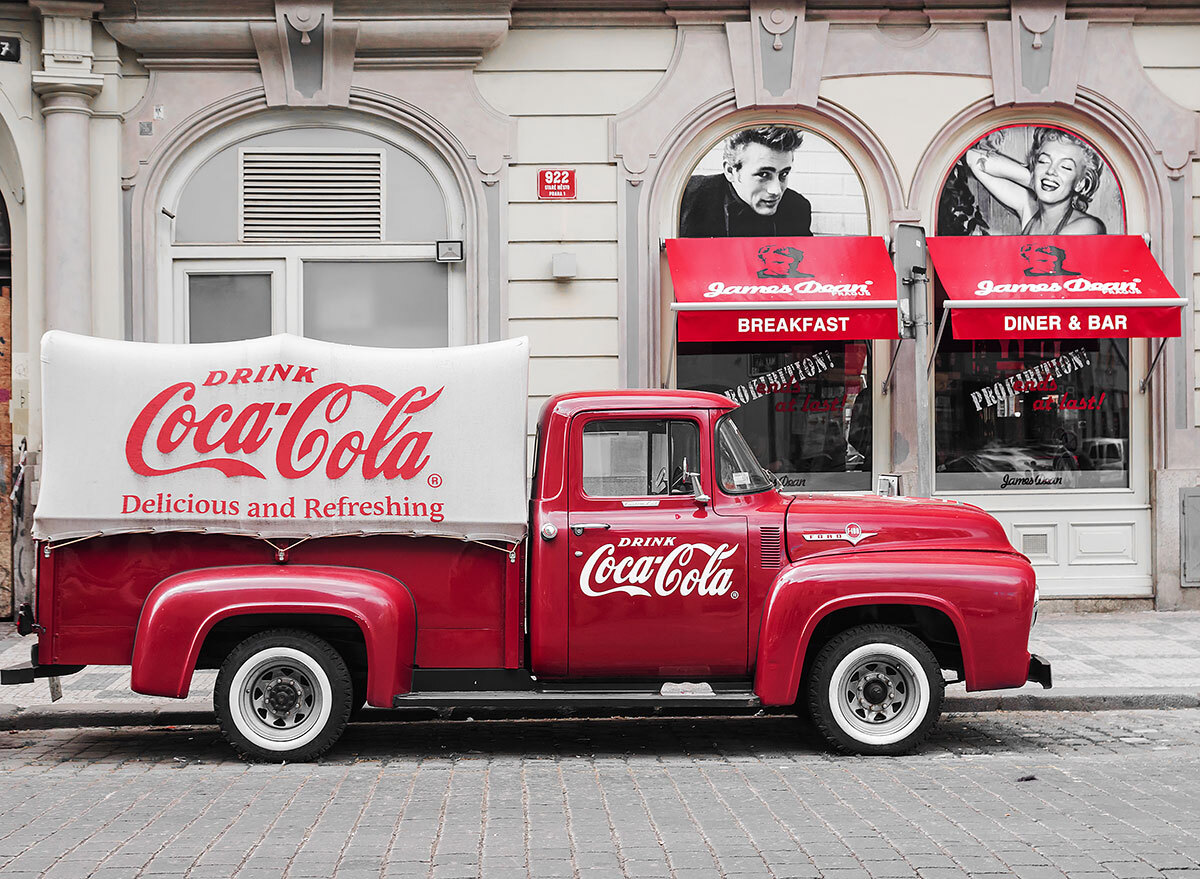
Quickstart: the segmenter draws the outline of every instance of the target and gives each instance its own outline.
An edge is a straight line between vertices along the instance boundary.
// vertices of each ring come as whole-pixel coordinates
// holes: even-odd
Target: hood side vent
[[[760,537],[760,565],[764,568],[778,568],[782,566],[782,538],[781,529],[777,527],[761,527],[759,531]]]

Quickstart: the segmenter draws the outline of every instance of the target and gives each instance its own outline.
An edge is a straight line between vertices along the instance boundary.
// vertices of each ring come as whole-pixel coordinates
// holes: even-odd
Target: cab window
[[[699,472],[699,428],[694,421],[670,419],[625,419],[619,420],[595,420],[584,426],[582,442],[582,485],[585,495],[592,497],[633,497],[693,494],[689,472]]]

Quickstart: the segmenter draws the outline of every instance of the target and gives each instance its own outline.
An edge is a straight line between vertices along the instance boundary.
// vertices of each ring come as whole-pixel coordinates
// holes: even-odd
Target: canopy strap
[[[1150,384],[1154,370],[1164,350],[1168,339],[1163,337],[1156,351],[1146,374],[1139,384],[1139,393],[1146,393]]]
[[[881,388],[881,394],[885,396],[889,393],[889,387],[893,387],[891,383],[900,349],[902,344],[905,339],[902,337],[897,340],[897,344],[893,352],[890,363],[889,370]]]
[[[944,308],[942,316],[940,320],[934,343],[927,366],[927,378],[932,374],[937,353],[950,312],[949,308]]]

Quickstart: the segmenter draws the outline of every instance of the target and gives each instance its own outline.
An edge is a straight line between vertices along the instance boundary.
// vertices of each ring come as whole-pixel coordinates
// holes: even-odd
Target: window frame
[[[272,283],[272,331],[303,336],[303,271],[305,262],[436,262],[436,243],[375,245],[180,245],[172,247],[171,289],[163,295],[159,313],[160,340],[182,343],[189,341],[187,324],[188,304],[186,284],[186,274],[205,274],[262,273],[256,266],[275,265],[278,276]],[[447,345],[452,346],[468,344],[465,269],[460,263],[447,263],[448,328]]]
[[[695,495],[689,483],[687,492],[674,493],[670,491],[672,422],[689,424],[695,431],[695,445],[698,459],[702,459],[700,425],[694,418],[662,416],[650,417],[629,417],[624,413],[607,413],[608,417],[590,418],[582,424],[579,431],[580,443],[579,492],[582,498],[589,501],[608,501],[680,498],[694,499]],[[665,493],[596,495],[588,494],[584,484],[584,449],[589,427],[606,422],[620,423],[639,422],[657,423],[661,422],[666,425],[668,482]]]
[[[577,414],[571,419],[567,468],[567,487],[570,509],[577,511],[600,511],[617,507],[651,507],[660,509],[684,511],[696,509],[697,503],[693,494],[634,495],[610,497],[592,497],[583,491],[583,436],[586,426],[595,421],[669,421],[673,420],[690,422],[698,431],[699,469],[702,490],[711,496],[710,475],[712,464],[712,440],[708,415],[690,410],[647,410],[600,411]]]

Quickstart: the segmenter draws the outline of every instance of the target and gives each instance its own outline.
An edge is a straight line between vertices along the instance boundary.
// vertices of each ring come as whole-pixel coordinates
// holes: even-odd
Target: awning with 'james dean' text
[[[994,236],[930,237],[927,242],[937,276],[945,289],[953,336],[957,339],[1031,339],[1164,338],[1181,336],[1181,309],[1187,302],[1177,294],[1140,236],[1102,235],[1098,236]]]
[[[678,316],[678,341],[695,342],[898,339],[896,276],[883,239],[870,237],[806,237],[802,238],[723,238],[670,239],[665,244],[676,300],[671,306]]]

